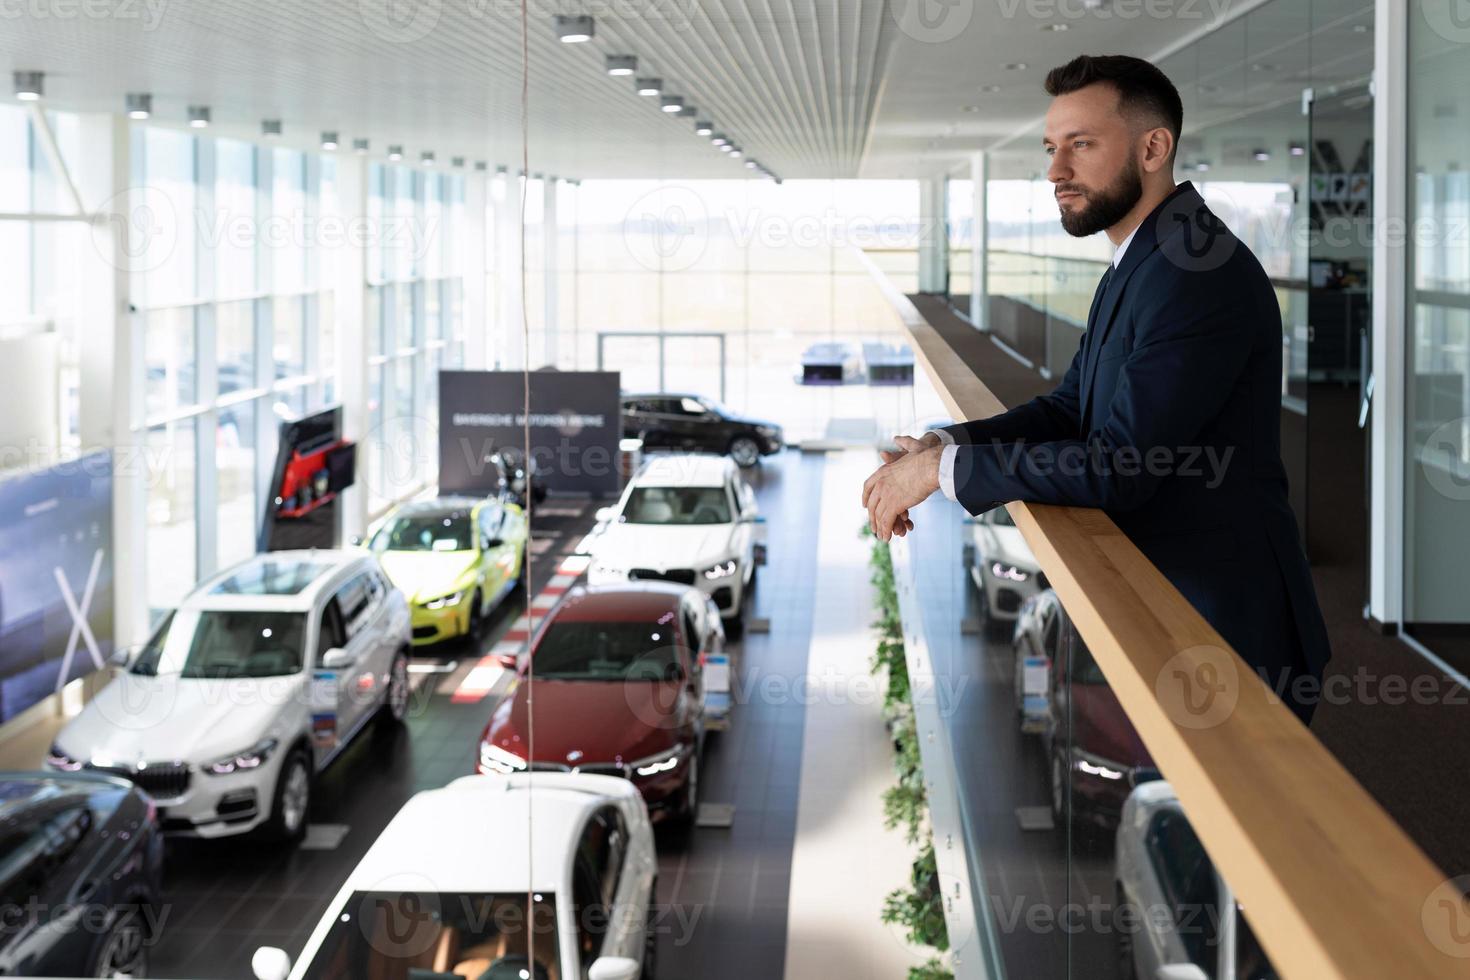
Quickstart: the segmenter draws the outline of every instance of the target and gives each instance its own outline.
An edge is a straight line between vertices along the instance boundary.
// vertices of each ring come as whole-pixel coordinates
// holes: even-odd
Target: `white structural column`
[[[364,229],[366,233],[345,235],[336,262],[332,263],[335,273],[333,288],[338,398],[343,407],[343,437],[358,444],[357,484],[342,494],[339,512],[342,541],[365,533],[369,507],[365,454],[370,422],[368,407],[369,385],[367,303],[368,250],[379,241],[384,229],[368,225],[369,161],[360,156],[343,156],[338,160],[337,177],[338,200],[344,227],[351,229]]]
[[[79,429],[83,449],[112,448],[114,465],[113,536],[113,580],[116,644],[127,645],[142,641],[148,629],[146,526],[146,434],[142,425],[144,384],[142,334],[139,318],[131,312],[129,231],[131,218],[142,204],[130,189],[131,151],[130,131],[126,117],[109,114],[84,114],[79,117],[78,143],[89,149],[77,162],[76,182],[83,204],[97,216],[76,256],[76,281],[87,284],[77,295],[80,385]]]
[[[523,341],[522,322],[523,296],[521,267],[522,235],[522,218],[521,179],[506,174],[496,178],[504,197],[497,202],[496,214],[497,232],[496,264],[499,290],[497,343],[495,347],[495,366],[502,370],[521,369],[525,364],[526,354]]]
[[[920,185],[919,292],[938,294],[947,292],[948,250],[947,217],[947,177],[942,174],[921,179]]]
[[[925,957],[906,941],[904,928],[884,925],[879,919],[886,894],[907,883],[918,847],[907,844],[902,831],[885,829],[882,796],[894,779],[892,743],[882,714],[881,687],[869,664],[878,639],[872,628],[875,606],[869,575],[870,541],[855,534],[865,515],[855,490],[872,469],[872,452],[829,453],[822,481],[816,586],[806,674],[792,694],[806,701],[796,829],[790,871],[785,976],[791,978],[841,978],[845,980],[895,980]]]
[[[1403,569],[1405,410],[1405,387],[1407,236],[1374,235],[1372,271],[1372,353],[1374,389],[1371,417],[1369,467],[1370,512],[1369,613],[1381,623],[1394,625],[1401,620]],[[1408,7],[1397,0],[1377,0],[1375,14],[1373,211],[1378,229],[1407,229],[1407,49]]]
[[[970,258],[972,287],[969,313],[971,322],[980,330],[988,330],[988,282],[986,273],[988,246],[987,183],[988,179],[988,156],[980,151],[971,156],[970,165],[972,185],[972,241]]]
[[[543,184],[543,213],[542,217],[544,258],[544,315],[543,322],[544,344],[544,364],[554,366],[557,362],[559,326],[558,309],[559,277],[560,273],[557,188],[560,184],[555,177],[548,177]]]
[[[491,317],[488,302],[487,260],[488,212],[490,204],[488,175],[481,171],[466,175],[464,183],[465,191],[464,213],[466,225],[459,239],[463,244],[460,266],[464,281],[463,312],[465,335],[465,367],[473,371],[489,367]]]

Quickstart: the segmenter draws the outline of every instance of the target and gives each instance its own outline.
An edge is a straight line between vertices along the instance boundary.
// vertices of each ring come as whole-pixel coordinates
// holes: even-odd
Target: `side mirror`
[[[108,666],[122,669],[126,669],[133,658],[140,648],[136,647],[116,647],[106,661]]]
[[[291,962],[287,953],[282,949],[274,947],[259,947],[252,956],[251,965],[256,980],[286,980],[290,972]]]
[[[333,647],[325,652],[321,658],[320,667],[324,669],[340,669],[348,666],[353,663],[353,658],[343,649],[339,647]]]
[[[594,516],[597,523],[606,523],[612,521],[616,513],[616,507],[608,506],[597,509]]]
[[[605,956],[594,961],[588,973],[589,980],[637,980],[643,968],[637,961],[628,958]]]
[[[359,535],[351,535],[348,540],[350,546],[355,547],[361,547],[364,543],[364,538]]]
[[[1171,964],[1160,966],[1155,973],[1155,980],[1208,980],[1207,974],[1197,965],[1190,963],[1186,964]]]
[[[502,539],[496,537],[492,537],[485,540],[482,547],[486,550],[499,547],[504,543]]]

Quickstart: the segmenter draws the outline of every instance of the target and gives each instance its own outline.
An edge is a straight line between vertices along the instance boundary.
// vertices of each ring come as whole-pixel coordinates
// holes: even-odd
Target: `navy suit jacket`
[[[1320,675],[1331,653],[1295,518],[1288,502],[1286,473],[1280,455],[1282,331],[1278,302],[1269,279],[1252,253],[1219,221],[1190,183],[1184,181],[1138,228],[1118,264],[1100,288],[1078,353],[1057,389],[997,416],[947,427],[958,444],[953,477],[957,498],[972,515],[1010,501],[1102,508],[1241,656],[1276,687],[1281,676]]]

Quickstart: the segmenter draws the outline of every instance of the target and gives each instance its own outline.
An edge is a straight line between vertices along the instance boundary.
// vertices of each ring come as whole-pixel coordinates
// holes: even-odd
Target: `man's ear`
[[[1141,167],[1147,173],[1155,173],[1168,166],[1175,148],[1173,133],[1167,127],[1157,127],[1146,131],[1142,135],[1142,154]]]

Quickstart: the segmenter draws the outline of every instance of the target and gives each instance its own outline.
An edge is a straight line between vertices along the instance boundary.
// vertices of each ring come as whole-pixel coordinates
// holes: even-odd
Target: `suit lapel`
[[[1171,217],[1178,212],[1192,212],[1203,205],[1202,199],[1189,181],[1184,181],[1140,223],[1098,304],[1095,317],[1087,330],[1097,335],[1089,340],[1090,356],[1084,365],[1082,384],[1082,416],[1085,425],[1090,418],[1090,404],[1098,361],[1097,355],[1105,342],[1125,291],[1128,279],[1158,247],[1162,238],[1175,232],[1179,226]]]

